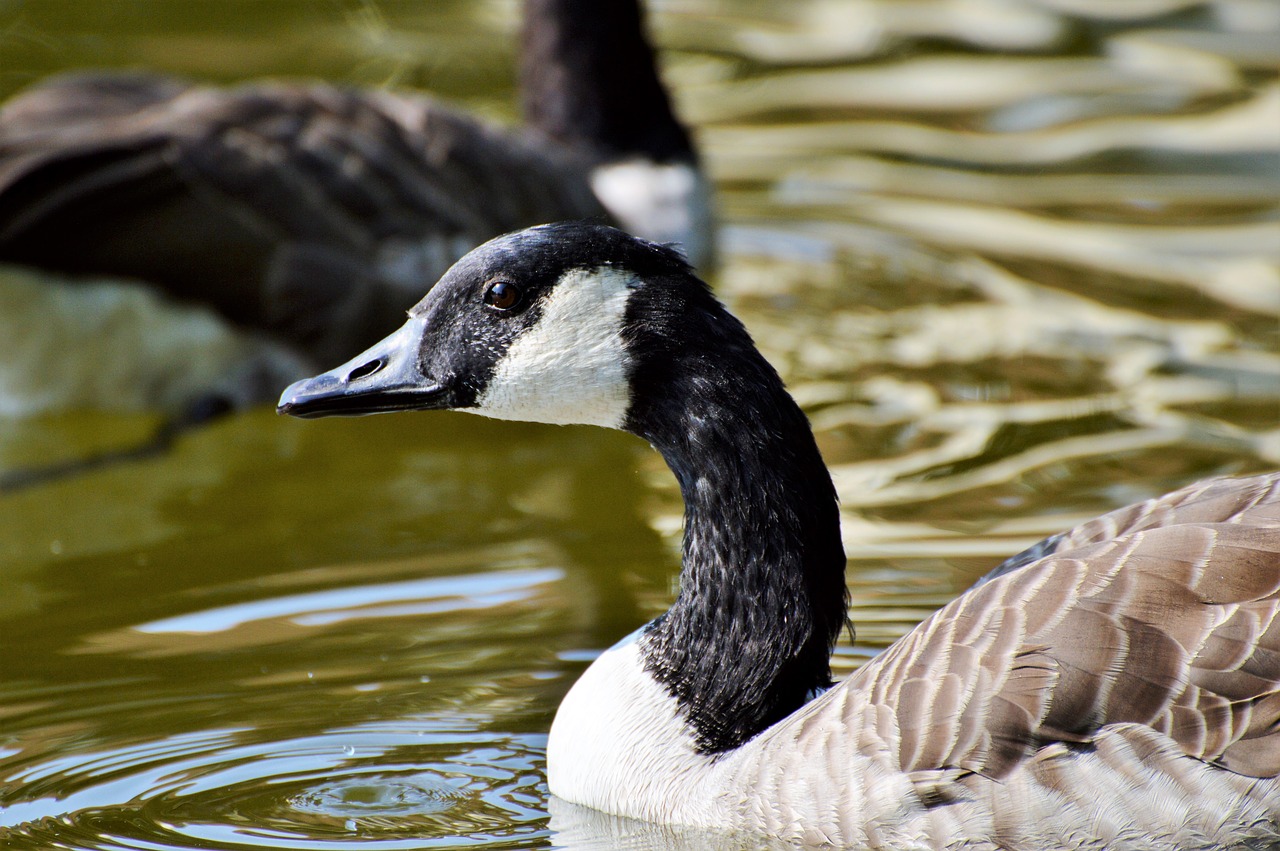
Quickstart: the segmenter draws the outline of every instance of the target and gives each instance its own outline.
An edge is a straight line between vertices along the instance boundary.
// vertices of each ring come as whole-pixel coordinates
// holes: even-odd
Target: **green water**
[[[1004,16],[969,29],[926,4],[670,0],[653,8],[654,30],[684,114],[696,124],[719,192],[723,265],[712,279],[809,411],[841,495],[859,644],[838,649],[837,671],[848,673],[1008,554],[1083,517],[1207,476],[1280,466],[1280,14],[1264,3],[1150,4],[1123,21],[1095,16],[1107,3],[1010,4]],[[542,770],[545,734],[561,695],[595,654],[663,610],[673,597],[681,507],[669,473],[640,441],[600,430],[501,423],[450,413],[297,423],[263,408],[181,436],[170,451],[0,496],[0,848],[522,848],[555,845]],[[514,3],[0,2],[0,95],[64,68],[142,66],[222,82],[261,75],[304,74],[363,85],[429,87],[498,119],[510,118]],[[0,420],[0,467],[10,470],[136,445],[157,425],[149,413],[66,412]],[[606,828],[557,840],[572,848],[611,847]]]

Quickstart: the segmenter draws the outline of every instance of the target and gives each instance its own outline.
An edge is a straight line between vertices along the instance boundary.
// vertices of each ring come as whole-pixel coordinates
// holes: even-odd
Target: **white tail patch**
[[[620,334],[633,275],[610,267],[571,270],[561,277],[542,303],[540,319],[515,340],[497,366],[474,411],[493,418],[560,424],[579,423],[621,428],[631,400],[627,374],[628,356]]]

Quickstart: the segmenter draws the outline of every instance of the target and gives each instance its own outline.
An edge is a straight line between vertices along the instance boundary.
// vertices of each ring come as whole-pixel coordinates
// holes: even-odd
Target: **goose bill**
[[[421,336],[420,323],[411,320],[397,332],[336,369],[294,383],[284,390],[276,412],[302,418],[315,418],[329,416],[357,416],[396,411],[449,408],[450,394],[447,387],[423,375],[417,363]]]

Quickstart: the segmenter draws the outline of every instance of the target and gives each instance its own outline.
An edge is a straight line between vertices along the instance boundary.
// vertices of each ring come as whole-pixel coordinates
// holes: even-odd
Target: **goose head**
[[[645,432],[645,423],[634,421],[638,365],[662,353],[661,339],[676,325],[694,324],[710,310],[739,330],[677,252],[602,225],[574,222],[536,227],[490,240],[457,262],[410,312],[401,329],[336,369],[291,385],[280,398],[279,412],[300,417],[346,416],[408,410],[457,409],[496,418],[558,424],[581,423]]]

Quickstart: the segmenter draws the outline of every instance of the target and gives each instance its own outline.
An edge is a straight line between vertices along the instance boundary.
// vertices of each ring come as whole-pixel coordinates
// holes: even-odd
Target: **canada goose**
[[[747,830],[808,844],[858,848],[1161,849],[1275,848],[1280,833],[1280,474],[1208,481],[1088,522],[1015,557],[837,686],[831,687],[829,657],[848,610],[836,495],[805,417],[744,330],[675,252],[599,225],[564,222],[493,239],[461,260],[432,288],[397,332],[348,363],[285,389],[278,411],[304,417],[452,408],[504,419],[593,424],[626,430],[652,443],[672,468],[686,504],[681,591],[668,612],[599,656],[564,698],[549,734],[548,786],[556,797],[618,815],[717,830]]]
[[[57,271],[138,277],[183,300],[208,304],[239,326],[265,331],[321,364],[347,358],[397,326],[425,280],[434,280],[469,249],[502,232],[560,218],[610,218],[620,226],[655,240],[680,242],[696,265],[711,261],[709,191],[688,133],[675,116],[657,73],[637,0],[525,0],[520,65],[526,127],[509,133],[420,95],[343,89],[321,84],[256,83],[224,90],[156,76],[94,74],[56,78],[14,98],[0,112],[0,260]]]

